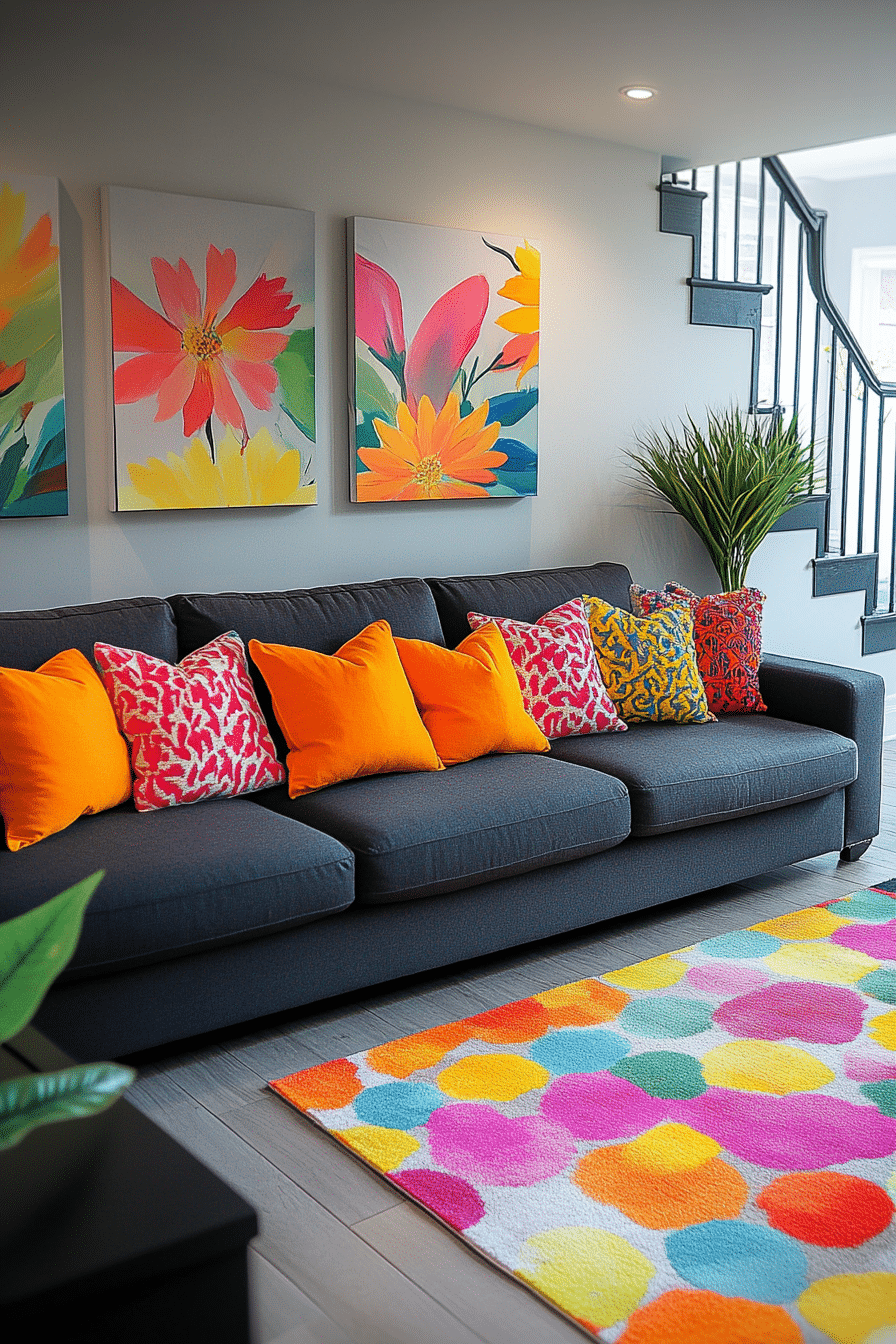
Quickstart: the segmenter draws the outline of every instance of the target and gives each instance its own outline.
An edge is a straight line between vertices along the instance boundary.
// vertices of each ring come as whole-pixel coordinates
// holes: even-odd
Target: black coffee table
[[[0,1321],[10,1340],[43,1334],[72,1344],[194,1344],[248,1344],[247,1244],[259,1229],[255,1212],[242,1198],[130,1104],[124,1097],[106,1112],[93,1118],[40,1127],[18,1146],[0,1153]],[[31,1027],[0,1050],[0,1076],[65,1067],[72,1061]],[[43,1180],[50,1163],[68,1161],[70,1172],[50,1201],[32,1220],[11,1233],[9,1228],[18,1217],[16,1202]],[[73,1162],[64,1155],[69,1144],[77,1151]]]

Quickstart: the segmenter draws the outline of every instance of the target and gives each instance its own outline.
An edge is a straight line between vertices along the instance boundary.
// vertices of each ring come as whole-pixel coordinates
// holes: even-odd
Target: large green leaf
[[[47,902],[0,925],[0,1041],[6,1041],[19,1032],[32,1018],[49,987],[71,958],[80,935],[84,911],[105,872],[100,870]]]
[[[315,440],[315,426],[314,327],[291,333],[287,346],[283,352],[274,359],[274,365],[280,381],[281,397],[286,410],[308,439]]]
[[[88,1116],[103,1110],[115,1101],[135,1077],[134,1069],[114,1063],[96,1063],[77,1066],[56,1072],[17,1077],[0,1084],[0,1149],[15,1146],[31,1130],[39,1125]]]

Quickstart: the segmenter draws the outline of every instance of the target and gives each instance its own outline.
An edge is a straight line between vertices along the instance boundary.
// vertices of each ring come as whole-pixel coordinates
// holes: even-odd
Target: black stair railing
[[[817,526],[814,592],[820,594],[866,588],[863,653],[896,647],[896,385],[882,379],[830,295],[825,273],[826,212],[813,209],[778,157],[770,157],[670,174],[661,181],[661,228],[693,237],[693,274],[690,278],[692,322],[752,328],[753,333],[750,408],[755,413],[797,418],[803,434],[816,445],[818,496],[782,525]]]

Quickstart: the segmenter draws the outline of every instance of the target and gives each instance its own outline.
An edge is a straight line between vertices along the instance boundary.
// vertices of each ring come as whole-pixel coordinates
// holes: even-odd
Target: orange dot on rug
[[[531,997],[469,1017],[464,1021],[471,1034],[484,1041],[496,1044],[522,1043],[536,1039],[544,1035],[550,1024],[548,1014],[543,1005]]]
[[[585,979],[557,988],[537,993],[531,997],[546,1009],[548,1022],[553,1027],[593,1025],[613,1020],[630,1001],[630,996],[621,990],[592,979]]]
[[[572,1178],[585,1193],[599,1203],[612,1205],[641,1226],[657,1229],[681,1228],[691,1224],[738,1217],[749,1196],[749,1188],[740,1173],[718,1156],[719,1144],[685,1125],[671,1123],[658,1126],[630,1142],[598,1148],[580,1159]]]
[[[288,1100],[299,1107],[318,1110],[340,1108],[350,1103],[364,1089],[357,1075],[357,1067],[345,1058],[310,1067],[281,1079],[270,1085]]]
[[[377,1072],[401,1079],[406,1079],[417,1070],[429,1067],[440,1062],[449,1051],[470,1038],[472,1031],[463,1020],[416,1033],[368,1050],[365,1055],[365,1062]]]
[[[802,1332],[783,1307],[763,1304],[741,1298],[724,1296],[707,1290],[672,1289],[634,1312],[616,1344],[803,1344]]]

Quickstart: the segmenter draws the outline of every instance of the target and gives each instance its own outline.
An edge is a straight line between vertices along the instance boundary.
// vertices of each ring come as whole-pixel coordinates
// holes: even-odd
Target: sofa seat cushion
[[[217,799],[186,806],[138,814],[130,803],[95,816],[82,818],[68,829],[18,853],[0,850],[0,920],[25,912],[102,867],[106,874],[89,904],[76,953],[61,979],[118,970],[276,932],[347,908],[353,901],[353,857],[338,841],[243,799]]]
[[[347,782],[291,800],[285,786],[255,795],[255,801],[335,837],[355,853],[357,902],[372,903],[408,900],[449,892],[595,853],[625,839],[629,830],[628,793],[618,779],[541,755],[520,754],[483,757],[439,772],[386,775]]]
[[[744,816],[821,796],[850,784],[857,777],[856,743],[833,732],[767,716],[731,714],[712,724],[649,723],[630,725],[628,733],[563,739],[553,742],[551,756],[613,775],[625,784],[631,797],[632,835],[649,836]]]

